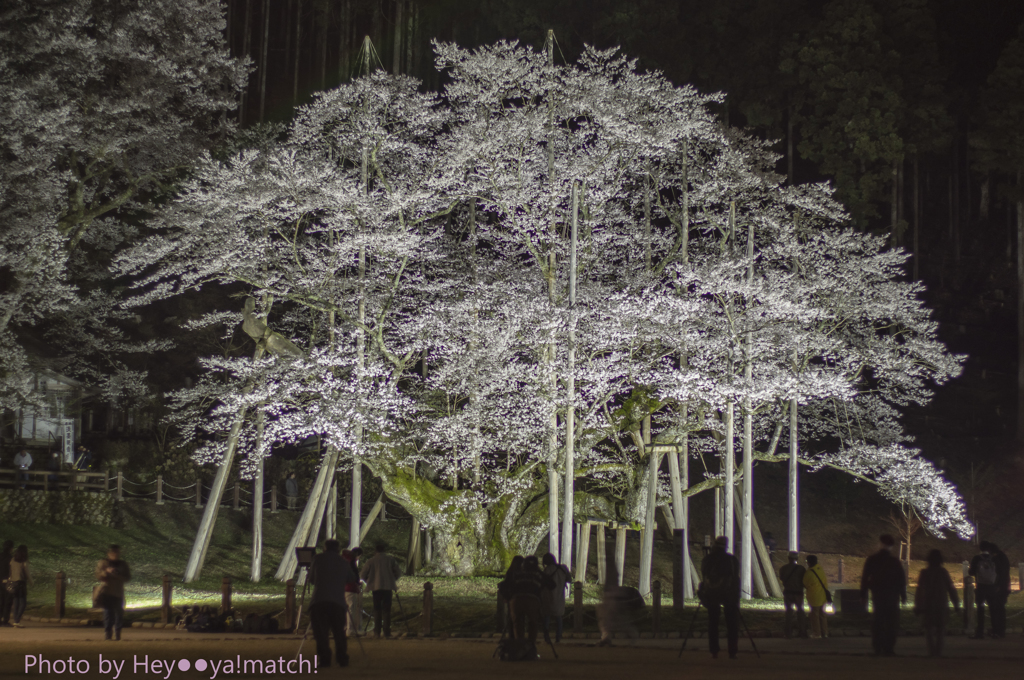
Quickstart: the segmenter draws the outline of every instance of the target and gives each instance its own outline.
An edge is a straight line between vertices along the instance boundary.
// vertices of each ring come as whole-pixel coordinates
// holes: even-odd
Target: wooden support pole
[[[618,585],[622,586],[625,559],[626,545],[626,528],[622,527],[617,527],[616,532],[615,555],[616,565],[618,572]]]
[[[230,576],[224,576],[222,580],[222,599],[220,612],[223,614],[231,611],[232,585],[232,581]]]
[[[579,553],[577,557],[576,574],[576,580],[585,584],[588,563],[591,526],[590,522],[580,523],[580,535],[578,543],[578,547]]]
[[[367,535],[374,523],[384,504],[384,493],[382,492],[375,503],[370,512],[367,516],[360,529],[359,542],[357,545],[362,545],[365,541]]]
[[[607,566],[606,539],[606,526],[603,524],[597,524],[597,557],[598,583],[602,585],[605,583]]]
[[[271,487],[271,513],[274,514],[278,512],[278,492],[277,485],[273,484]]]
[[[122,502],[123,498],[123,473],[119,470],[117,474],[117,500]]]
[[[661,580],[655,580],[652,585],[652,623],[653,633],[656,638],[660,634],[661,623],[662,589]]]
[[[66,611],[66,585],[67,581],[65,572],[59,570],[56,575],[55,588],[55,611],[58,618],[64,618]]]
[[[578,634],[583,632],[583,584],[578,581],[573,584],[573,602],[574,606],[573,617],[573,621],[574,633]]]
[[[171,576],[165,573],[162,577],[162,593],[161,616],[161,622],[165,624],[171,622],[172,596],[173,588]]]
[[[156,496],[156,505],[163,505],[163,482],[162,475],[157,475]]]
[[[422,613],[422,623],[421,634],[425,636],[432,635],[433,603],[433,584],[430,582],[425,582],[424,587]]]
[[[295,578],[286,580],[285,613],[285,631],[294,631],[298,624],[295,617],[296,613],[295,584]]]
[[[413,518],[410,524],[410,532],[406,560],[406,567],[405,571],[406,575],[413,575],[420,567],[420,528],[419,521]]]

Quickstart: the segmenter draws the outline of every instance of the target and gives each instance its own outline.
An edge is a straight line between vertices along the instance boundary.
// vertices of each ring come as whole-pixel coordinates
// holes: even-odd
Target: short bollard
[[[278,509],[277,494],[277,485],[275,484],[271,486],[271,513],[277,513]]]
[[[225,576],[222,580],[222,593],[221,612],[222,614],[231,611],[232,582],[230,576]]]
[[[293,631],[297,625],[295,618],[296,611],[295,594],[295,578],[286,581],[285,617],[285,631]]]
[[[66,608],[65,604],[66,598],[66,574],[61,571],[56,573],[55,594],[55,610],[59,618],[65,617]]]
[[[659,635],[661,623],[662,589],[661,580],[655,580],[652,585],[652,624],[653,632],[655,636]]]
[[[123,501],[123,475],[121,471],[117,471],[117,493],[116,497],[118,501]]]
[[[433,595],[433,584],[425,581],[424,586],[422,616],[422,623],[421,632],[423,636],[432,636]]]
[[[170,575],[165,574],[162,578],[162,592],[161,615],[161,622],[166,624],[171,622],[171,607],[173,586]]]
[[[581,582],[576,581],[573,586],[573,603],[574,607],[573,618],[573,627],[574,633],[583,633],[583,586]]]
[[[163,505],[163,482],[162,475],[158,475],[156,485],[156,505]]]
[[[197,476],[196,483],[196,507],[201,509],[202,505],[202,484],[201,480]]]
[[[838,561],[838,569],[837,584],[842,585],[844,582],[844,561],[842,556],[839,556]]]
[[[1024,562],[1018,563],[1018,591],[1024,592]]]
[[[240,486],[237,480],[234,486],[233,497],[233,510],[240,510]]]
[[[505,599],[500,592],[497,595],[496,629],[496,632],[500,633],[505,632],[506,620],[507,620],[506,605]]]

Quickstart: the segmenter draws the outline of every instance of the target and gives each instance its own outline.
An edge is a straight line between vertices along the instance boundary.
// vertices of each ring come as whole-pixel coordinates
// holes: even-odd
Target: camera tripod
[[[681,657],[682,653],[685,649],[689,639],[691,638],[697,617],[702,606],[706,609],[709,609],[702,601],[698,600],[697,608],[695,610],[689,629],[678,653],[677,658]],[[751,643],[757,657],[760,658],[759,652],[752,636],[743,618],[741,610],[737,606],[737,612],[738,618],[747,636]]]

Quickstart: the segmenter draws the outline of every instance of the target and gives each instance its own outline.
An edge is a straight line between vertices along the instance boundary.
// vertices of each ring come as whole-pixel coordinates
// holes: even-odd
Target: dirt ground
[[[678,677],[682,674],[726,680],[756,676],[759,680],[800,677],[836,680],[891,677],[940,679],[974,677],[1020,679],[1024,670],[1024,639],[1018,634],[1004,640],[973,641],[959,636],[949,639],[947,659],[926,659],[924,641],[921,637],[900,638],[897,657],[881,659],[870,656],[870,641],[865,638],[833,638],[826,640],[757,639],[760,659],[754,653],[748,640],[741,640],[739,659],[711,659],[704,639],[691,640],[681,658],[677,659],[680,640],[641,640],[634,646],[624,641],[611,648],[597,648],[592,641],[559,644],[557,660],[548,646],[540,648],[541,658],[535,663],[502,663],[493,658],[494,640],[369,640],[349,646],[352,660],[350,668],[313,672],[307,666],[287,674],[287,663],[299,651],[299,640],[290,634],[261,638],[222,634],[204,635],[146,629],[125,629],[122,643],[103,642],[101,629],[37,625],[0,631],[0,679],[68,675],[85,679],[132,680],[143,677],[182,680],[225,678],[329,677],[499,680],[523,676],[588,680]],[[228,672],[224,661],[242,658],[285,663],[285,673]],[[311,639],[302,648],[303,659],[311,659],[314,649]],[[200,658],[208,665],[204,672],[195,669]],[[184,672],[177,665],[187,659],[190,669]],[[72,670],[56,662],[73,660]],[[51,663],[38,673],[40,659]],[[107,665],[100,669],[100,656]],[[213,664],[221,667],[215,675]]]

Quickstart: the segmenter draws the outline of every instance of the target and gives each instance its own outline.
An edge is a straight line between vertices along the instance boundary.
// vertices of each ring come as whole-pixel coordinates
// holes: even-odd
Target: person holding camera
[[[720,650],[719,639],[719,622],[724,609],[729,659],[737,658],[740,594],[740,567],[738,559],[728,551],[728,537],[719,535],[708,555],[701,561],[701,582],[698,589],[698,596],[702,604],[707,608],[709,617],[708,638],[709,650],[713,658],[717,658]]]
[[[313,587],[310,609],[310,619],[316,644],[318,669],[329,667],[331,662],[330,636],[333,632],[335,644],[335,656],[338,665],[343,667],[348,665],[346,629],[347,618],[346,587],[351,584],[358,584],[358,578],[349,561],[342,557],[338,540],[330,539],[325,542],[325,551],[315,556],[309,570],[309,577]]]

